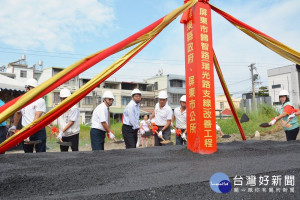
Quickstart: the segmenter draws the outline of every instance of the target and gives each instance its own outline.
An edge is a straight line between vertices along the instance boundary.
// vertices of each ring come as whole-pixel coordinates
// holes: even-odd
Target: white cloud
[[[27,48],[32,49],[39,48],[43,48],[49,51],[58,50],[69,51],[73,50],[73,46],[76,40],[86,40],[90,34],[100,35],[105,33],[108,28],[111,28],[114,17],[113,9],[95,0],[66,0],[62,1],[58,0],[53,0],[49,1],[43,0],[19,0],[17,1],[1,0],[0,25],[0,42],[18,48]],[[87,37],[83,38],[77,37],[81,33],[85,33]]]

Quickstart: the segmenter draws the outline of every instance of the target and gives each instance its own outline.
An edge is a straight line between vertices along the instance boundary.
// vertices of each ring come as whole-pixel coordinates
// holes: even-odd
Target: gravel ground
[[[137,149],[101,151],[97,152],[84,152],[25,154],[10,154],[0,155],[0,199],[300,199],[300,141],[287,142],[283,141],[252,141],[237,141],[218,144],[218,151],[212,155],[201,155],[192,153],[183,146],[171,146]],[[219,194],[212,191],[209,185],[209,179],[215,172],[223,172],[229,176],[233,186],[233,177],[238,176],[267,175],[271,176],[276,175],[295,175],[294,193],[282,191],[283,185],[280,192],[234,192],[233,188],[228,194]]]

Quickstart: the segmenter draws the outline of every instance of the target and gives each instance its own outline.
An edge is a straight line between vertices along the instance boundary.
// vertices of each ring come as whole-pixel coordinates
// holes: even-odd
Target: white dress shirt
[[[101,104],[97,106],[93,112],[92,117],[92,128],[98,129],[106,132],[106,131],[101,122],[106,122],[108,126],[109,124],[109,117],[108,108],[104,102],[101,103]]]
[[[37,112],[41,112],[45,113],[46,112],[46,108],[45,101],[44,99],[40,98],[20,110],[20,111],[22,114],[22,126],[26,126],[32,122],[34,121],[35,113]]]
[[[133,127],[131,128],[133,129],[139,129],[139,115],[140,111],[139,108],[139,104],[138,104],[133,100],[132,99],[126,107],[123,114],[123,124],[125,124]]]

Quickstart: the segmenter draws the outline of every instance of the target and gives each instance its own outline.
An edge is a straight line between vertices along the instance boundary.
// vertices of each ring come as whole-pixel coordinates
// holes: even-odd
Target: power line
[[[25,53],[28,55],[41,56],[50,57],[54,57],[72,59],[80,59],[80,58],[88,56],[87,54],[79,53],[73,53],[57,52],[53,52],[38,50],[28,49],[14,48],[0,47],[0,49],[4,49],[13,50],[23,51],[23,52],[9,51],[0,51],[0,52],[5,53],[20,54],[24,53],[24,51],[47,53],[47,54],[43,54]],[[145,58],[133,58],[134,62],[139,63],[146,63],[144,62],[143,61],[154,61],[173,62],[177,62],[176,65],[183,64],[184,64],[184,59],[165,59]],[[250,62],[238,62],[240,61],[235,62],[231,61],[223,61],[225,62],[220,62],[222,67],[223,66],[231,66],[233,67],[238,66],[243,67]],[[286,65],[288,64],[273,63],[269,63],[259,62],[256,64],[260,66],[260,67],[264,67],[260,64],[276,66],[281,66]],[[119,57],[112,56],[109,58],[114,59],[118,59]],[[46,55],[48,54],[58,54],[60,55]],[[61,56],[62,54],[65,55],[72,55],[70,56]],[[79,57],[70,57],[72,56],[81,56]],[[138,60],[142,60],[142,61],[138,61]],[[149,62],[152,63],[154,62]]]

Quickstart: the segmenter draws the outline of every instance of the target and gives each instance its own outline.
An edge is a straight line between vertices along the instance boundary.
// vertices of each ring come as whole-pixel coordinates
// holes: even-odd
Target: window
[[[154,99],[144,98],[142,98],[141,105],[143,107],[154,107],[155,102]]]
[[[154,90],[158,90],[158,82],[155,82],[154,85]]]
[[[168,99],[169,102],[170,100],[170,104],[180,104],[180,99],[182,95],[183,94],[171,94],[169,98]]]
[[[220,102],[220,109],[223,110],[224,110],[224,102]]]
[[[122,82],[121,85],[121,89],[126,90],[132,90],[136,88],[137,88],[137,84],[136,83],[132,83]]]
[[[93,103],[93,97],[91,96],[85,96],[87,97],[83,98],[83,104],[86,105],[92,105]]]
[[[281,84],[275,84],[277,85],[272,85],[272,89],[279,88],[281,88]]]
[[[20,73],[20,77],[25,78],[27,78],[27,71],[21,70]]]
[[[59,92],[53,92],[53,104],[57,104],[61,102],[60,101]]]
[[[129,96],[123,96],[122,95],[121,100],[122,105],[126,105],[131,101],[131,97]]]
[[[75,86],[76,85],[76,81],[75,78],[70,79],[68,82],[65,83],[71,86]]]
[[[170,80],[170,86],[173,87],[178,87],[182,88],[183,86],[183,81],[181,80]]]

